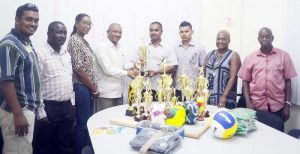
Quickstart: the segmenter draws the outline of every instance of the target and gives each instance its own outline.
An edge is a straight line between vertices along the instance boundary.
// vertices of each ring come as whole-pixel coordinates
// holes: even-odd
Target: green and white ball
[[[218,110],[214,115],[211,120],[211,124],[210,128],[212,129],[214,135],[219,138],[223,139],[227,139],[232,137],[235,133],[237,129],[238,125],[238,123],[234,115],[228,111],[223,109],[222,110]]]

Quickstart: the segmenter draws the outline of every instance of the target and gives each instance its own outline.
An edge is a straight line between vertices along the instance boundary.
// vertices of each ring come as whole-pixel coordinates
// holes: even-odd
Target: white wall
[[[300,48],[298,44],[300,41],[300,25],[299,16],[300,0],[125,0],[54,0],[50,1],[32,0],[10,0],[3,3],[0,12],[0,19],[1,23],[0,36],[5,35],[14,25],[14,21],[15,11],[18,6],[26,2],[32,2],[38,5],[40,9],[40,25],[37,32],[33,37],[34,44],[38,45],[46,42],[46,33],[48,24],[54,20],[62,20],[66,25],[70,33],[74,23],[75,16],[79,13],[83,12],[90,15],[94,24],[89,34],[86,38],[93,45],[103,40],[106,36],[106,29],[111,22],[119,22],[123,28],[123,36],[121,42],[127,49],[129,55],[133,55],[142,38],[146,38],[149,42],[148,29],[149,23],[153,21],[159,21],[163,24],[164,30],[163,39],[172,45],[179,40],[178,31],[178,26],[181,21],[185,20],[189,21],[193,24],[195,40],[204,45],[208,51],[215,49],[215,40],[217,32],[222,29],[226,29],[230,31],[231,35],[231,41],[230,48],[240,53],[242,60],[250,53],[259,48],[257,38],[257,34],[260,28],[266,26],[271,28],[275,37],[274,46],[287,50],[290,54],[296,67],[298,75],[300,71],[300,62],[295,58],[300,57]],[[287,123],[287,130],[291,128],[296,128],[300,129],[300,107],[292,107],[292,117]],[[300,84],[300,76],[293,80],[293,103],[300,102],[300,96],[297,91]]]

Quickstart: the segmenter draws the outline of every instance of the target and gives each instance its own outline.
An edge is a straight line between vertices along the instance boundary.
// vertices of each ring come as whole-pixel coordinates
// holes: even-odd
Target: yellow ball
[[[186,116],[186,113],[184,107],[175,105],[176,106],[174,106],[170,109],[169,110],[167,113],[167,117],[166,122],[167,125],[180,127],[185,123],[186,119],[185,120]]]

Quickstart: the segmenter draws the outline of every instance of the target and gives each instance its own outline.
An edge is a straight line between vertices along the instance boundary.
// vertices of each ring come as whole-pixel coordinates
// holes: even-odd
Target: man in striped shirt
[[[4,154],[8,154],[12,153],[17,154],[31,154],[32,150],[31,141],[32,143],[35,114],[36,108],[41,102],[40,83],[36,58],[36,53],[29,38],[29,37],[35,33],[38,27],[39,17],[38,8],[33,4],[28,3],[19,7],[16,12],[15,23],[15,28],[0,41],[0,126],[2,130],[4,142],[4,146],[3,148]]]

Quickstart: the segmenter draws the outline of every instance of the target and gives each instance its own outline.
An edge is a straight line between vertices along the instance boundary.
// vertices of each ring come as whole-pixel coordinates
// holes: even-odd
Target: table
[[[198,139],[187,138],[185,137],[182,141],[182,146],[175,151],[176,154],[248,154],[295,154],[300,152],[300,141],[286,134],[276,130],[257,121],[257,130],[251,132],[245,136],[234,136],[233,138],[226,140],[222,140],[217,138],[213,136],[211,128]],[[96,154],[103,154],[101,153],[110,154],[133,154],[138,152],[132,149],[129,144],[129,141],[133,139],[135,135],[135,129],[131,128],[125,128],[123,133],[117,134],[96,134],[92,132],[95,127],[117,127],[109,123],[110,119],[123,117],[130,119],[133,117],[125,117],[125,111],[128,107],[128,105],[121,105],[115,107],[109,108],[101,111],[95,114],[88,120],[87,124],[90,136],[95,153]],[[208,109],[211,113],[215,111],[216,107],[212,106],[208,106]]]

